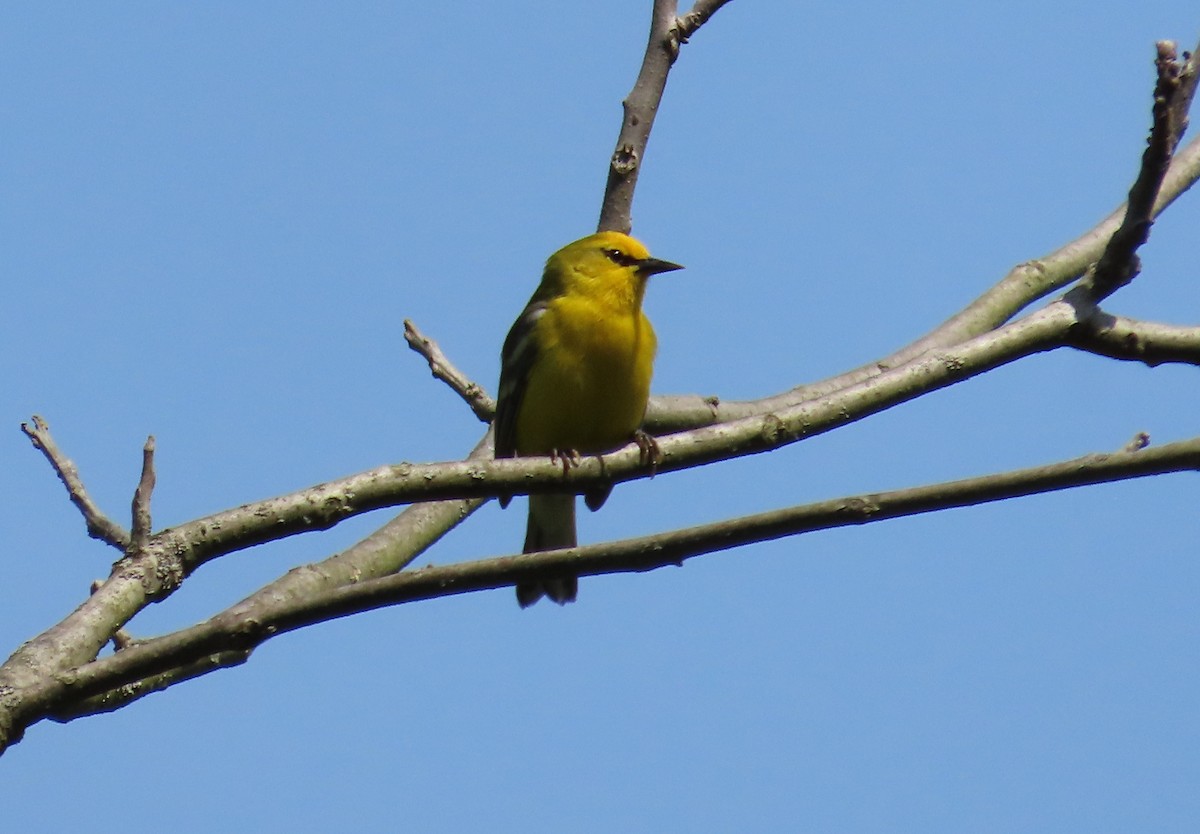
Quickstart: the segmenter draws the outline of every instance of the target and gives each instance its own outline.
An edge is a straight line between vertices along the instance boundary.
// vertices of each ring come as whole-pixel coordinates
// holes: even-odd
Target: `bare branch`
[[[34,415],[29,423],[22,423],[21,428],[36,448],[42,452],[67,490],[71,501],[83,515],[89,536],[104,542],[122,551],[129,545],[130,534],[104,514],[88,495],[75,464],[61,452],[52,438],[48,424],[41,416]]]
[[[46,688],[54,673],[93,659],[110,637],[122,652],[146,642],[128,639],[119,627],[150,601],[150,594],[140,577],[162,573],[172,576],[178,565],[173,553],[164,567],[156,560],[162,546],[149,548],[136,559],[119,561],[108,581],[93,583],[93,596],[64,621],[22,646],[0,669],[0,751],[19,740],[22,731],[46,705]],[[337,586],[387,575],[403,568],[484,503],[482,499],[429,502],[409,507],[378,531],[352,547],[317,564],[294,569],[220,615],[251,620],[271,615],[275,608]],[[92,704],[78,706],[79,714],[111,710],[172,684],[206,672],[244,662],[250,652],[219,652],[185,668],[166,669],[161,677],[103,694]],[[471,453],[471,458],[491,458],[490,432]],[[5,693],[22,693],[6,701]]]
[[[150,504],[156,478],[154,463],[155,439],[151,434],[144,445],[142,470],[132,503],[132,523],[130,547],[134,551],[144,549],[148,541],[152,527]]]
[[[0,708],[0,744],[25,725],[54,687],[52,672],[91,660],[117,629],[150,601],[168,596],[193,569],[213,558],[249,546],[307,530],[324,529],[347,517],[404,501],[479,497],[563,488],[563,471],[547,459],[532,458],[428,465],[403,464],[384,467],[284,497],[247,505],[154,534],[144,551],[117,564],[111,577],[65,621],[21,647],[0,669],[0,690],[21,691],[23,696],[7,710]],[[1025,355],[1060,345],[1067,330],[1077,322],[1072,306],[1059,302],[1026,318],[953,349],[929,354],[920,360],[822,400],[798,405],[778,412],[662,438],[660,472],[773,449],[831,429],[929,391],[949,385]],[[637,445],[600,458],[588,457],[566,475],[568,485],[577,488],[649,475]],[[423,533],[432,540],[478,504],[451,501],[431,511],[436,516]],[[263,621],[252,615],[237,616],[236,607],[219,616],[233,616],[248,629]],[[118,658],[141,648],[141,642],[118,653]]]
[[[1158,195],[1172,157],[1188,121],[1188,111],[1195,91],[1196,65],[1191,60],[1182,64],[1177,60],[1175,43],[1163,40],[1157,44],[1157,81],[1154,93],[1153,124],[1137,178],[1130,190],[1124,219],[1109,241],[1091,276],[1092,290],[1096,300],[1101,300],[1131,281],[1141,268],[1136,252],[1148,239]]]
[[[601,458],[591,455],[564,473],[561,466],[539,457],[492,461],[473,458],[461,462],[390,465],[329,482],[296,493],[240,506],[165,530],[153,538],[149,551],[159,557],[175,559],[184,577],[205,561],[255,545],[300,533],[326,529],[361,513],[405,503],[451,499],[473,499],[571,488],[580,491],[588,487],[650,476],[650,470],[635,443]],[[830,430],[1032,354],[1066,345],[1069,333],[1094,312],[1063,299],[1017,321],[952,348],[930,352],[919,359],[821,399],[805,401],[774,411],[663,437],[657,442],[662,456],[656,471],[667,472],[775,449]]]
[[[1180,363],[1200,366],[1200,327],[1188,327],[1140,320],[1109,314],[1098,310],[1067,335],[1069,344],[1078,349],[1119,360],[1138,361],[1152,367],[1166,363]]]
[[[690,38],[700,27],[704,25],[713,14],[730,0],[697,0],[692,9],[677,19],[676,24],[676,36],[679,43],[687,43]]]
[[[280,497],[248,504],[167,529],[154,538],[152,550],[178,558],[184,575],[214,557],[299,533],[326,529],[363,512],[410,502],[459,498],[475,498],[585,487],[649,476],[637,445],[632,444],[601,459],[592,455],[564,473],[562,467],[540,457],[486,461],[471,459],[462,462],[388,465]],[[914,362],[822,400],[806,402],[773,412],[661,438],[658,445],[663,455],[658,471],[665,472],[773,449],[831,429],[1022,357],[1063,344],[1067,330],[1077,322],[1074,308],[1060,302],[997,331],[983,335],[950,351],[934,352]]]
[[[1015,267],[996,285],[932,331],[890,355],[818,382],[802,385],[769,397],[745,401],[721,401],[711,396],[661,396],[652,398],[644,425],[656,433],[689,429],[752,416],[830,395],[913,361],[927,352],[956,345],[998,327],[1033,302],[1075,281],[1102,255],[1106,245],[1126,213],[1122,206],[1091,230],[1053,252]],[[1154,213],[1156,217],[1200,179],[1200,137],[1175,155],[1155,204]]]
[[[136,640],[124,629],[118,628],[112,634],[111,641],[115,650],[121,650],[133,644]],[[104,586],[103,580],[96,580],[91,583],[90,593],[94,594]]]
[[[434,377],[443,381],[466,402],[476,416],[484,423],[491,423],[495,409],[495,402],[479,385],[469,379],[451,363],[437,344],[422,333],[410,319],[404,319],[405,340],[413,350],[424,356]]]
[[[677,0],[654,0],[649,37],[641,68],[632,90],[623,102],[623,117],[622,126],[610,163],[607,183],[597,230],[615,230],[628,233],[632,228],[632,202],[639,171],[670,70],[679,52],[680,45],[728,0],[699,0],[694,9],[685,16],[686,23],[676,18]]]
[[[281,609],[335,588],[393,574],[409,564],[450,529],[460,523],[485,502],[481,499],[421,503],[407,508],[388,524],[351,548],[316,564],[295,568],[218,616],[232,620],[268,621],[277,617]],[[61,722],[89,714],[112,711],[169,686],[219,669],[240,665],[249,658],[252,648],[217,652],[160,673],[70,704],[50,717]],[[120,649],[146,642],[129,640]]]
[[[834,499],[661,534],[591,546],[482,560],[443,567],[431,567],[337,588],[314,595],[289,598],[264,617],[230,616],[228,612],[189,629],[140,643],[116,655],[105,657],[61,675],[54,690],[45,693],[59,718],[81,714],[74,701],[123,686],[140,687],[142,677],[161,682],[163,668],[192,664],[214,654],[246,651],[279,634],[321,622],[385,606],[512,585],[522,580],[565,572],[582,576],[641,571],[680,564],[688,558],[782,537],[1107,482],[1200,469],[1200,441],[1199,437],[1150,449],[1094,454],[1053,464],[920,487]]]
[[[1134,452],[1139,451],[1147,447],[1150,441],[1150,437],[1148,433],[1144,432],[1137,432],[1134,436],[1122,449],[1126,452]]]
[[[52,720],[64,723],[80,717],[111,712],[145,696],[222,668],[230,668],[244,663],[251,656],[251,651],[247,649],[224,651],[201,657],[196,660],[176,666],[165,672],[147,677],[100,693],[94,696],[66,703],[59,709],[46,715]]]
[[[651,398],[644,425],[656,433],[679,431],[759,415],[831,394],[840,389],[860,383],[917,358],[929,350],[953,345],[998,327],[1033,302],[1073,282],[1104,254],[1106,246],[1129,212],[1123,205],[1092,229],[1048,255],[1015,266],[1003,280],[931,332],[889,356],[817,383],[803,385],[775,395],[750,401],[722,401],[714,396],[660,396]],[[1151,207],[1151,216],[1157,216],[1200,178],[1200,140],[1195,140],[1172,160]],[[1180,73],[1182,93],[1174,98],[1176,110],[1194,94],[1198,56],[1195,52]],[[600,228],[630,228],[630,223],[612,225],[603,218],[609,217],[609,205],[615,198],[613,175],[611,171]],[[701,23],[725,3],[700,1],[682,20],[694,13],[707,12]],[[1173,123],[1186,127],[1186,106],[1181,117],[1173,117]],[[642,73],[655,48],[652,35]],[[649,113],[654,113],[663,89],[659,88]],[[627,197],[632,201],[632,184]]]
[[[513,584],[516,580],[560,572],[585,575],[651,569],[705,553],[791,534],[1107,481],[1200,467],[1200,438],[1147,451],[1141,434],[1123,452],[953,483],[827,502],[624,542],[394,574],[491,496],[596,485],[650,474],[635,446],[585,461],[568,472],[540,458],[488,462],[488,434],[465,463],[388,466],[153,533],[149,505],[154,482],[152,437],[144,451],[142,478],[134,500],[133,533],[127,534],[94,509],[70,461],[38,440],[49,431],[36,417],[33,429],[22,427],[55,467],[95,537],[129,549],[107,580],[69,618],[23,646],[0,669],[0,753],[33,721],[110,710],[188,678],[245,661],[254,647],[278,633],[380,606]],[[829,380],[750,403],[725,404],[702,398],[675,401],[676,414],[663,416],[661,400],[654,412],[661,425],[706,427],[660,439],[660,472],[765,451],[815,435],[1022,357],[1067,345],[1126,360],[1197,363],[1199,330],[1118,318],[1101,312],[1082,286],[1019,321],[1004,324],[1035,300],[1069,284],[1122,240],[1132,240],[1131,264],[1153,217],[1200,177],[1200,146],[1195,142],[1172,158],[1195,83],[1195,58],[1181,69],[1160,45],[1160,81],[1150,145],[1141,169],[1153,188],[1131,190],[1129,207],[1049,257],[1022,265],[957,316],[892,356]],[[361,543],[320,563],[298,568],[206,622],[159,638],[132,641],[120,626],[150,602],[167,596],[201,563],[245,547],[335,525],[350,515],[421,500]],[[669,71],[681,45],[727,0],[698,0],[691,11],[677,19],[675,0],[656,0],[646,54],[636,83],[626,102],[623,126],[610,169],[599,228],[629,229],[636,179]],[[405,339],[485,423],[494,403],[408,321]],[[120,650],[100,660],[95,656],[110,638]],[[93,518],[112,526],[107,537],[93,532]],[[1164,158],[1159,140],[1171,138]]]

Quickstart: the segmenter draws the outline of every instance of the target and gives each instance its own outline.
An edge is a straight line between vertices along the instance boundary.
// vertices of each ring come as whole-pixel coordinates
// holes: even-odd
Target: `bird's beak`
[[[646,258],[638,262],[638,271],[646,276],[683,269],[683,266],[675,263],[654,258]]]

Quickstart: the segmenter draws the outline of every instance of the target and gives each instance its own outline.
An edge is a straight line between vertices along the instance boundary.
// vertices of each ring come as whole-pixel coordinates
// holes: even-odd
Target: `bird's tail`
[[[530,495],[530,502],[524,552],[528,553],[576,546],[575,498],[573,494]],[[571,576],[530,581],[517,584],[516,591],[518,602],[523,609],[534,603],[544,595],[560,605],[575,601],[578,582],[577,577]]]

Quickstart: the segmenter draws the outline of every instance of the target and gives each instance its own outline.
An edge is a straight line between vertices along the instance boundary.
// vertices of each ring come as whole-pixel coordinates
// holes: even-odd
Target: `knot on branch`
[[[664,42],[664,46],[668,53],[671,65],[676,61],[680,53],[681,45],[687,42],[687,37],[682,30],[683,28],[681,19],[676,19],[676,23],[668,31]]]
[[[838,510],[838,514],[856,519],[861,522],[868,521],[882,509],[878,503],[861,497],[847,498]]]
[[[242,619],[224,618],[227,622],[226,642],[229,649],[248,652],[277,632],[278,628],[270,624],[266,624],[256,616],[251,615]]]
[[[949,374],[954,375],[961,373],[965,370],[965,364],[961,357],[956,354],[947,353],[942,355],[941,359],[946,370]]]
[[[627,176],[637,169],[638,165],[638,158],[636,150],[632,144],[624,144],[614,152],[611,162],[611,166],[614,172],[623,176]]]
[[[1138,452],[1144,449],[1149,445],[1150,439],[1149,434],[1143,431],[1135,434],[1133,438],[1124,446],[1123,451],[1130,453]]]
[[[762,418],[760,436],[766,444],[772,446],[782,442],[787,433],[785,424],[779,417],[774,414],[765,414]]]
[[[137,579],[149,601],[158,601],[168,596],[180,587],[187,575],[181,555],[164,552],[160,547],[151,547],[140,549],[135,556],[123,561],[128,563],[121,572],[128,577]]]

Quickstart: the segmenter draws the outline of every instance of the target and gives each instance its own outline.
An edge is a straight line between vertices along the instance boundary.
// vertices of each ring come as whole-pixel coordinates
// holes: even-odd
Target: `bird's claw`
[[[556,449],[552,449],[550,453],[550,458],[553,463],[557,464],[561,464],[564,478],[566,477],[571,469],[579,466],[582,460],[579,451],[572,449],[562,450]]]
[[[655,438],[639,428],[634,434],[633,439],[639,449],[639,462],[643,465],[648,465],[651,471],[652,478],[661,462],[663,456]]]

